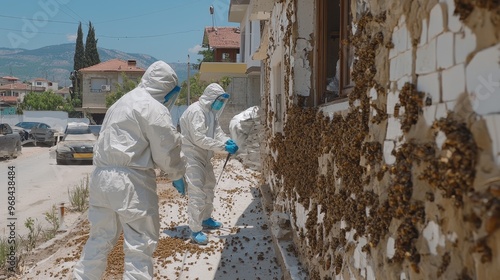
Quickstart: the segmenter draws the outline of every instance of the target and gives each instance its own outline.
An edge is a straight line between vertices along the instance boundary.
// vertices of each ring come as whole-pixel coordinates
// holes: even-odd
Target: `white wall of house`
[[[44,87],[46,91],[52,91],[54,92],[58,90],[58,83],[54,82],[46,81],[41,81],[33,80],[30,84],[34,87]]]
[[[488,279],[500,273],[498,250],[500,242],[498,195],[491,194],[499,189],[493,184],[500,179],[500,69],[498,59],[500,55],[499,24],[488,20],[493,13],[483,8],[476,8],[466,21],[461,21],[455,11],[455,0],[421,1],[419,7],[401,5],[401,1],[353,1],[352,8],[365,4],[375,17],[385,11],[384,20],[371,20],[365,30],[372,38],[380,31],[383,35],[383,43],[377,46],[376,55],[373,60],[377,72],[373,79],[379,87],[370,85],[363,98],[369,104],[360,104],[360,100],[324,104],[317,109],[329,118],[333,128],[349,130],[353,128],[336,126],[333,116],[356,116],[356,112],[367,110],[367,135],[363,142],[381,144],[381,160],[375,165],[367,163],[366,155],[361,155],[355,165],[363,166],[367,182],[361,188],[362,197],[352,194],[341,201],[335,200],[320,204],[327,191],[337,198],[346,185],[343,177],[326,186],[319,184],[326,175],[340,172],[336,162],[343,159],[334,155],[353,156],[346,151],[329,151],[312,160],[319,166],[297,166],[303,169],[318,168],[317,185],[306,186],[311,190],[308,196],[300,198],[296,189],[285,190],[285,186],[305,187],[299,182],[288,182],[281,174],[279,168],[296,168],[272,162],[278,158],[280,146],[272,146],[291,115],[291,108],[302,97],[307,97],[314,92],[314,65],[325,61],[315,60],[315,4],[305,0],[283,0],[275,3],[268,22],[269,34],[268,59],[263,61],[264,107],[267,111],[267,126],[271,128],[267,141],[267,167],[280,166],[276,169],[264,171],[266,180],[275,194],[274,211],[289,214],[297,248],[313,279],[449,279],[461,274],[476,279]],[[402,159],[396,156],[409,143],[426,143],[435,147],[435,158],[441,164],[455,160],[462,163],[473,158],[475,172],[471,187],[460,202],[458,194],[450,196],[420,176],[431,161],[419,164],[412,161],[411,174],[411,205],[422,205],[423,221],[408,222],[392,216],[385,220],[387,230],[376,242],[371,235],[356,232],[353,225],[346,222],[354,211],[367,225],[376,218],[384,215],[383,204],[394,191],[398,177],[381,167],[400,171]],[[407,82],[416,86],[416,90],[424,94],[410,129],[404,131],[402,124],[411,111],[402,88]],[[325,227],[326,219],[331,219],[333,209],[348,200],[354,205],[364,205],[361,199],[367,194],[376,196],[376,204],[339,213],[341,219],[330,228]],[[457,141],[457,131],[436,128],[436,121],[453,116],[463,125],[465,136]],[[464,145],[478,145],[477,154],[457,154],[460,147],[457,142]],[[403,226],[410,224],[417,235],[410,240],[404,240],[408,235]],[[375,107],[386,113],[388,118],[378,122],[372,121],[379,113]],[[495,206],[488,206],[480,201],[494,201]],[[375,170],[382,172],[383,178],[378,181]],[[318,139],[315,145],[333,135],[322,135],[325,139]],[[469,220],[479,216],[476,226]],[[335,137],[348,139],[347,135],[335,134]],[[301,154],[308,157],[308,151],[299,150]],[[403,258],[400,262],[395,261],[397,254]],[[312,106],[306,102],[300,105]],[[286,151],[294,150],[292,145]]]

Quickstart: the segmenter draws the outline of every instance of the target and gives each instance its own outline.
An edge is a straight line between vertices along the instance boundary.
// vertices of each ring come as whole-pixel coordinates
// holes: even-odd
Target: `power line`
[[[73,24],[78,24],[78,22],[61,21],[46,19],[45,19],[42,21],[58,23]],[[0,17],[8,18],[19,19],[26,19],[26,17],[20,17],[4,15],[0,15]],[[35,21],[37,21],[36,19]]]
[[[68,12],[63,9],[61,9],[61,13],[62,12],[76,21],[85,22],[85,20],[77,14],[72,11],[72,10],[65,6],[61,6],[61,7],[65,7],[65,8],[70,10],[72,12],[78,17],[80,18],[80,20],[76,18]]]
[[[161,34],[151,35],[131,36],[113,36],[103,35],[95,36],[102,38],[125,39],[131,39],[146,38],[159,37],[177,34],[183,34],[193,32],[198,32],[202,30],[196,29],[193,30],[190,30],[174,32]]]
[[[102,35],[97,35],[96,33],[96,37],[101,38],[122,39],[134,39],[147,38],[160,37],[172,35],[177,34],[183,34],[193,32],[198,32],[202,30],[198,29],[194,29],[192,30],[188,30],[175,32],[159,34],[150,35],[130,36],[122,36]],[[41,31],[37,31],[37,33],[45,34],[60,35],[68,35],[65,33],[45,32]],[[22,30],[5,28],[0,28],[0,30],[12,31],[17,32],[23,32]]]
[[[68,34],[59,33],[49,32],[37,31],[36,33],[46,34],[59,35],[66,35]],[[0,28],[0,30],[12,31],[17,32],[24,32],[23,30],[15,29],[4,28]]]

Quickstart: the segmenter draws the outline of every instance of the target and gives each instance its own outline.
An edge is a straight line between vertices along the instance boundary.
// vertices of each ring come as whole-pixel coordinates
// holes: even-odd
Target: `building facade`
[[[106,102],[106,95],[116,90],[116,84],[122,84],[123,80],[123,75],[125,75],[132,80],[139,81],[146,70],[138,66],[135,60],[130,60],[126,61],[117,59],[113,59],[85,68],[81,69],[78,71],[81,76],[82,107],[82,111],[93,116],[94,119],[102,119],[107,111]]]
[[[263,165],[264,188],[269,189],[273,198],[273,212],[288,216],[296,250],[309,273],[308,279],[487,279],[500,274],[500,133],[500,5],[494,1],[444,0],[401,1],[389,0],[286,0],[269,3],[249,0],[256,14],[270,14],[264,24],[259,52],[262,59],[262,79],[265,134],[265,153]]]

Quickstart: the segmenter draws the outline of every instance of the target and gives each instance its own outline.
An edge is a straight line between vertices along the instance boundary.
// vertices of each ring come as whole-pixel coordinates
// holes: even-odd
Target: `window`
[[[106,92],[101,89],[103,89],[102,85],[107,85],[107,79],[105,78],[91,78],[91,82],[90,80],[91,86],[91,92],[95,93]]]
[[[42,86],[42,82],[38,81],[36,82],[36,86]]]
[[[320,105],[329,102],[340,100],[344,100],[352,89],[354,85],[351,78],[351,72],[353,60],[353,50],[350,43],[352,32],[352,18],[350,10],[351,0],[317,0],[317,31],[318,37],[316,67],[316,96],[315,104]]]

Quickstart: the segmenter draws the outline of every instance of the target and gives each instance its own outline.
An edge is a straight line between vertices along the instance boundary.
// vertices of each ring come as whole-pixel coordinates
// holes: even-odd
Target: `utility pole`
[[[187,93],[187,106],[191,105],[190,104],[190,56],[188,53],[187,70],[187,88],[188,86]]]
[[[214,8],[212,4],[209,9],[210,13],[212,16],[212,30],[215,30],[214,15]]]

